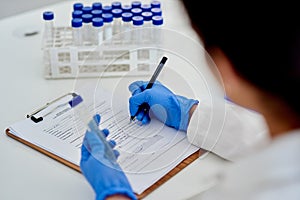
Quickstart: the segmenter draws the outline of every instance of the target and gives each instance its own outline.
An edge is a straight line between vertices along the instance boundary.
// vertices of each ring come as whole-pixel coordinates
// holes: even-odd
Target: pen
[[[161,60],[155,71],[152,76],[150,80],[145,89],[149,89],[152,88],[153,85],[162,69],[167,60],[167,57],[164,56]],[[145,111],[143,112],[148,112],[150,108],[148,104],[146,103],[144,103],[140,105],[138,111],[135,113],[136,114],[130,117],[130,121],[133,121],[138,113],[143,110]]]

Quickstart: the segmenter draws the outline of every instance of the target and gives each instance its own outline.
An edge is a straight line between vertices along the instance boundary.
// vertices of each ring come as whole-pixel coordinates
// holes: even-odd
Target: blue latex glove
[[[176,129],[186,131],[188,126],[189,116],[189,112],[192,106],[200,102],[197,100],[191,99],[178,95],[176,95],[162,84],[160,82],[156,81],[152,88],[145,90],[148,82],[142,81],[137,81],[129,84],[129,90],[131,91],[132,95],[129,100],[129,109],[132,116],[137,112],[140,105],[146,102],[150,107],[150,109],[156,118],[167,125]],[[136,118],[144,124],[149,123],[150,119],[149,113],[144,113],[146,112],[142,111],[137,114]]]
[[[81,150],[81,156],[80,167],[83,174],[87,180],[93,188],[96,194],[96,200],[102,200],[111,195],[117,194],[121,194],[126,196],[132,199],[137,199],[130,185],[126,176],[118,164],[108,164],[111,163],[104,155],[104,145],[96,134],[97,133],[87,131],[84,138],[83,143]],[[106,129],[102,129],[103,133],[107,136],[110,132]],[[116,145],[112,139],[109,143],[112,148]],[[98,123],[100,123],[100,115],[96,115],[95,118]],[[116,157],[119,155],[118,151],[114,150]]]

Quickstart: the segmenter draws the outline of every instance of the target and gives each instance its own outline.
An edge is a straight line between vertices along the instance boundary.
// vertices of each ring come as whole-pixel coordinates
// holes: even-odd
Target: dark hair
[[[219,47],[231,61],[235,70],[239,75],[258,87],[272,95],[277,97],[284,101],[300,115],[300,100],[299,96],[300,70],[300,31],[299,14],[292,9],[298,7],[290,3],[286,4],[289,8],[283,7],[281,1],[276,6],[274,2],[263,7],[260,3],[248,2],[231,3],[227,1],[202,1],[182,0],[184,6],[194,28],[199,30],[204,45],[207,50],[212,47]]]

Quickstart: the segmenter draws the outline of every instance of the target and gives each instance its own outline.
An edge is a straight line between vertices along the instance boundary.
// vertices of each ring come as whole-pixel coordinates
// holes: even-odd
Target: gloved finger
[[[133,95],[140,93],[145,89],[147,82],[143,81],[136,81],[132,83],[131,83],[128,88],[129,88],[129,90],[132,94]]]
[[[102,131],[104,134],[106,138],[109,134],[109,130],[107,129],[103,129]]]
[[[95,155],[99,154],[99,152],[104,152],[104,146],[98,135],[94,132],[91,132],[87,131],[84,138],[83,143],[83,144],[90,154],[92,154],[95,158]]]
[[[111,148],[114,148],[116,146],[116,142],[113,140],[109,140],[108,142]]]
[[[98,114],[94,115],[93,117],[97,124],[99,126],[101,118],[102,117]]]
[[[142,124],[148,124],[150,122],[150,118],[148,113],[146,114],[145,114],[142,120],[141,119]]]
[[[149,99],[151,98],[149,90],[146,90],[146,91],[135,95],[129,98],[129,108],[131,116],[135,115],[138,110],[140,105],[144,103],[148,103]]]
[[[113,150],[114,154],[115,154],[116,158],[118,158],[120,154],[119,151],[115,150]]]
[[[142,111],[138,113],[136,117],[136,118],[138,121],[142,121],[142,119],[143,119],[145,114],[144,111]]]
[[[86,145],[82,145],[81,148],[81,160],[84,161],[88,160],[88,159],[90,155],[90,154],[86,147],[84,146]]]

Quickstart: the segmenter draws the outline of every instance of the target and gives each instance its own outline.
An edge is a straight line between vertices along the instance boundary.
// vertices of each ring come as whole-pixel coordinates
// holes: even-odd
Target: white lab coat
[[[300,198],[300,129],[290,132],[277,138],[264,148],[252,153],[252,154],[225,168],[223,173],[221,174],[219,182],[212,188],[191,198],[190,200],[220,200],[218,199],[227,200],[299,200]]]
[[[253,111],[244,108],[236,104],[226,101],[221,100],[209,104],[204,101],[201,101],[194,112],[188,126],[187,135],[189,142],[201,148],[212,152],[226,159],[233,161],[252,151],[253,149],[263,145],[269,141],[268,129],[264,119],[261,115]]]
[[[220,156],[235,161],[227,166],[226,166],[219,175],[219,181],[215,186],[208,190],[195,196],[190,199],[211,200],[241,200],[275,200],[279,199],[300,200],[300,130],[296,130],[277,138],[271,142],[267,136],[266,127],[262,118],[256,114],[241,107],[226,103],[227,118],[224,125],[223,132],[213,147],[211,149],[212,140],[216,140],[216,134],[208,134],[206,138],[206,143],[203,139],[205,134],[201,127],[208,127],[203,125],[197,129],[197,123],[202,121],[191,118],[188,134],[190,142],[200,147],[204,147],[214,152]],[[194,114],[196,118],[201,119],[200,115],[210,108],[200,104]]]

